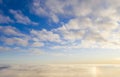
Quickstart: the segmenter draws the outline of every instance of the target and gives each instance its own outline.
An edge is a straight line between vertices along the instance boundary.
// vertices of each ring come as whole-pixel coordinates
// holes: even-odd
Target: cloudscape
[[[0,77],[120,77],[120,20],[120,0],[0,0]]]
[[[103,63],[101,64],[112,63],[120,63],[120,8],[120,1],[118,0],[64,0],[0,0],[0,64],[30,64],[28,63],[37,64],[42,64],[71,63],[80,63],[84,64],[98,63],[96,64]]]

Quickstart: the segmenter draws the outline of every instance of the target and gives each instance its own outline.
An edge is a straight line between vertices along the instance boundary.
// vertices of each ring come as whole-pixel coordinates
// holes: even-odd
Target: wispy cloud
[[[38,23],[36,22],[31,21],[31,19],[23,14],[20,10],[18,10],[16,11],[11,9],[10,11],[11,15],[12,13],[15,19],[16,19],[17,23],[20,23],[26,25],[38,25]]]
[[[15,36],[24,36],[24,34],[22,34],[19,30],[14,27],[10,26],[0,26],[0,32],[2,35]]]
[[[8,16],[6,16],[2,14],[0,14],[0,24],[4,24],[13,23],[14,21]]]

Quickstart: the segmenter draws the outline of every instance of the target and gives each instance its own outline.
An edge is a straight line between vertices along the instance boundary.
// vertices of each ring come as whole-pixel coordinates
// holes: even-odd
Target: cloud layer
[[[48,25],[47,28],[42,28],[41,27],[39,23],[40,22],[35,22],[34,19],[29,19],[32,18],[28,16],[21,10],[8,9],[8,13],[12,16],[6,15],[5,16],[4,12],[0,12],[0,39],[1,46],[0,48],[3,52],[3,46],[4,46],[9,49],[10,47],[16,48],[16,47],[32,49],[47,49],[53,51],[57,49],[66,49],[87,48],[100,48],[119,49],[120,47],[120,10],[120,1],[118,0],[74,0],[70,1],[66,0],[65,1],[61,0],[47,0],[43,1],[39,0],[34,0],[28,4],[30,14],[42,19],[42,16],[44,19],[44,17],[48,19],[48,21],[46,19],[46,22]],[[28,25],[37,25],[37,28],[35,28],[27,27],[26,31],[22,31],[20,27],[18,27],[22,25],[21,24],[25,26]],[[57,24],[61,25],[59,27],[55,27],[56,25]],[[12,26],[16,24],[20,24],[21,25],[14,26]],[[4,2],[0,0],[0,3],[3,4]],[[52,27],[50,25],[54,28],[50,29],[48,27]],[[14,24],[9,24],[11,23],[16,23]],[[52,23],[49,22],[50,20]],[[67,22],[64,21],[68,20],[67,21]],[[39,25],[40,29],[38,27]],[[42,22],[40,19],[39,20]]]
[[[81,65],[77,64],[79,65],[75,64],[77,65],[72,64],[74,65],[70,64],[69,65],[63,64],[59,65],[58,63],[58,65],[54,65],[50,64],[51,65],[38,65],[40,66],[36,65],[17,65],[6,67],[8,66],[0,66],[0,69],[3,69],[1,70],[0,71],[0,76],[3,77],[34,77],[32,76],[41,77],[76,77],[74,76],[82,77],[86,77],[90,76],[88,77],[99,76],[106,77],[108,76],[110,77],[117,76],[115,77],[119,76],[119,72],[120,72],[119,68],[120,66],[116,65]]]

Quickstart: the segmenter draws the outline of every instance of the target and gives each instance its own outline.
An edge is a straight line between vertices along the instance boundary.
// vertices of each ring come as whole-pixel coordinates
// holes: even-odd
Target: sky
[[[0,63],[3,64],[20,64],[22,63],[27,64],[31,63],[35,64],[58,63],[120,63],[120,1],[118,0],[0,0]]]

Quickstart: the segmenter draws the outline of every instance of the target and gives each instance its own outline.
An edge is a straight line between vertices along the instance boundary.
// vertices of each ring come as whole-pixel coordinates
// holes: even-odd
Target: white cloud
[[[18,30],[14,27],[10,26],[0,26],[0,33],[7,35],[14,36],[26,36],[23,34]]]
[[[63,19],[64,18],[70,16],[78,17],[91,15],[91,14],[97,18],[99,19],[100,18],[101,20],[101,17],[113,18],[113,20],[115,20],[120,17],[116,16],[114,16],[118,14],[115,12],[119,12],[119,3],[120,1],[118,0],[84,0],[86,1],[82,0],[74,0],[70,1],[66,0],[65,1],[55,0],[46,0],[43,4],[41,0],[33,0],[32,5],[33,6],[29,6],[32,8],[32,12],[39,16],[46,16],[50,18],[55,22],[59,22],[59,18],[61,15]]]
[[[61,42],[60,37],[58,34],[51,32],[53,31],[48,31],[44,29],[40,31],[34,30],[31,31],[32,36],[37,38],[38,39],[40,40],[38,41],[43,41],[56,42]]]
[[[60,34],[63,40],[61,41],[64,42],[65,42],[63,46],[55,46],[52,48],[119,48],[120,42],[119,38],[120,38],[117,34],[119,34],[119,30],[118,27],[119,29],[118,23],[114,21],[111,21],[112,19],[110,21],[102,22],[96,22],[96,21],[94,22],[90,19],[86,17],[82,18],[82,19],[80,18],[72,19],[66,24],[65,24],[61,27],[53,30],[54,32],[55,30],[55,32]],[[118,31],[116,32],[115,33],[116,28]],[[73,45],[74,43],[78,43],[75,45]],[[71,41],[72,43],[71,45]]]
[[[5,23],[6,24],[14,22],[9,16],[7,16],[0,14],[0,24],[4,24]]]
[[[49,8],[44,6],[41,5],[43,5],[40,0],[33,0],[33,2],[30,7],[30,10],[35,14],[39,16],[45,16],[50,17],[50,19],[54,20],[52,21],[56,23],[59,22],[59,19],[56,14],[51,12],[51,10],[49,13]],[[32,7],[31,8],[31,6],[32,6]]]
[[[22,38],[13,37],[11,38],[5,38],[4,41],[6,44],[11,45],[16,45],[27,46],[36,48],[41,47],[48,47],[54,49],[60,49],[88,48],[120,48],[120,29],[119,25],[120,19],[119,9],[120,5],[119,6],[120,1],[118,0],[105,0],[107,1],[101,0],[74,0],[70,1],[66,0],[65,1],[61,0],[46,0],[45,3],[39,0],[33,0],[33,2],[31,8],[32,12],[39,16],[45,16],[51,19],[52,19],[52,21],[56,23],[61,21],[60,20],[59,18],[60,16],[64,19],[66,17],[72,16],[75,18],[68,19],[70,20],[66,23],[60,26],[59,28],[53,29],[49,31],[45,29],[41,30],[32,30],[30,31],[30,35],[31,36],[27,35],[26,36],[19,32],[16,28],[10,27],[0,27],[0,32],[1,32],[7,35],[22,36]],[[16,19],[17,23],[21,23],[26,25],[29,24],[34,24],[35,26],[35,22],[33,22],[26,16],[20,11],[10,10],[11,13],[14,14],[14,18]],[[10,23],[10,18],[8,17],[3,17],[3,19],[7,19],[7,23],[9,21]],[[33,42],[34,43],[29,44],[29,40]],[[37,52],[41,51],[38,49],[39,50],[34,50]],[[31,49],[31,53],[33,51],[35,51]],[[47,46],[48,44],[49,42],[49,46]],[[30,38],[25,38],[28,37]]]
[[[13,13],[15,20],[16,18],[17,23],[20,23],[26,25],[38,25],[38,23],[31,21],[30,18],[29,18],[26,16],[19,10],[16,11],[11,9],[10,12],[12,15]]]
[[[92,28],[92,23],[90,19],[89,18],[85,18],[79,19],[81,18],[77,18],[75,19],[71,19],[68,23],[63,25],[63,26],[53,30],[54,31],[60,34],[63,40],[70,42],[73,42],[73,44],[76,40],[80,40],[79,41],[83,39],[84,39],[85,33],[86,35],[86,30],[90,28],[91,26]]]
[[[28,40],[31,38],[29,36],[20,32],[17,28],[10,26],[0,26],[0,32],[1,34],[0,41],[4,42],[6,45],[14,45],[27,46],[28,44]],[[8,36],[8,37],[7,38],[7,36]]]
[[[41,3],[43,2],[39,0],[33,0],[32,6],[29,6],[33,9],[31,9],[33,13],[39,16],[46,16],[53,20],[54,23],[59,22],[59,16],[62,16],[64,18],[68,16],[73,16],[77,17],[80,16],[84,16],[88,15],[91,11],[90,7],[92,6],[89,5],[90,1],[82,1],[76,0],[70,1],[64,0],[66,1],[54,0],[46,0],[44,4]],[[44,8],[43,6],[44,5]]]
[[[36,41],[38,42],[35,42],[31,45],[34,47],[43,47],[44,45],[44,43],[40,42]]]
[[[46,8],[42,7],[42,4],[40,0],[33,0],[32,7],[30,9],[36,14],[42,16],[43,15],[47,15],[48,14],[45,9]]]
[[[28,39],[24,38],[21,38],[14,37],[10,38],[3,38],[4,43],[8,45],[13,45],[26,46],[28,45]]]

